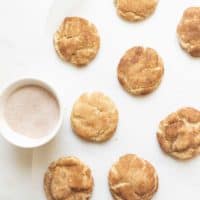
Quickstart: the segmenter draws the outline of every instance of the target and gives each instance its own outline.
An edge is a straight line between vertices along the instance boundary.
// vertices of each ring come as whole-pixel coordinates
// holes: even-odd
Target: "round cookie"
[[[183,108],[169,115],[167,118],[160,122],[159,129],[157,133],[157,138],[160,145],[164,152],[178,159],[184,160],[185,159],[189,159],[200,153],[200,111],[196,110],[197,109],[186,107],[188,108]]]
[[[192,56],[195,57],[200,57],[200,7],[191,7],[187,9],[186,9],[180,22],[178,26],[177,31],[178,36],[181,47]]]
[[[118,14],[126,20],[131,21],[138,21],[143,20],[152,14],[157,6],[158,0],[115,0],[115,2],[117,9]]]
[[[150,200],[158,188],[158,177],[156,172],[153,166],[147,161],[140,158],[133,154],[128,154],[123,156],[114,164],[110,170],[108,180],[109,178],[109,182],[110,190],[114,199],[119,200]]]
[[[160,84],[162,77],[164,73],[164,66],[162,60],[155,50],[148,48],[139,47],[136,47],[129,49],[121,59],[119,64],[118,67],[118,79],[121,84],[125,90],[134,95],[144,95],[150,93],[157,88]]]
[[[72,128],[76,134],[86,140],[96,142],[102,142],[111,138],[115,131],[117,127],[118,121],[118,113],[117,109],[115,105],[111,100],[110,98],[99,92],[95,92],[91,93],[85,93],[82,95],[80,97],[75,103],[71,114],[71,122]]]
[[[90,169],[83,163],[78,159],[74,157],[64,157],[52,163],[49,167],[44,177],[44,189],[48,200],[74,200],[79,199],[84,200],[88,200],[90,199],[93,188],[93,178]]]
[[[60,58],[73,64],[78,66],[82,66],[87,64],[92,60],[94,59],[99,49],[100,45],[100,38],[97,31],[96,27],[91,23],[85,19],[78,17],[67,17],[67,19],[66,17],[56,33],[55,32],[54,39],[54,43],[55,49]]]

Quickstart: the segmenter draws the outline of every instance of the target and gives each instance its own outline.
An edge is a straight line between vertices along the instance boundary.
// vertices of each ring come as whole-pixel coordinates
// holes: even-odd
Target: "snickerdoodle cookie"
[[[73,64],[78,66],[82,66],[87,64],[92,60],[94,59],[99,49],[100,45],[100,38],[97,31],[96,27],[91,23],[85,19],[78,17],[66,17],[63,22],[54,36],[54,44],[56,51],[60,58]]]
[[[169,115],[167,118],[160,122],[159,131],[158,129],[157,136],[158,140],[162,149],[168,154],[174,157],[182,160],[191,158],[200,153],[200,111],[196,110],[197,109],[186,107],[188,108],[183,108]]]
[[[117,9],[118,14],[125,19],[129,21],[139,21],[144,19],[151,15],[154,11],[157,5],[158,1],[159,0],[115,0],[115,2]]]
[[[160,57],[154,49],[148,48],[139,47],[135,47],[130,49],[129,49],[122,58],[118,66],[118,79],[121,84],[125,90],[134,95],[142,95],[147,94],[151,92],[157,88],[160,84],[162,77],[164,73],[164,67],[162,59]]]
[[[115,200],[150,200],[158,188],[158,177],[156,172],[153,166],[147,161],[140,158],[133,154],[128,154],[124,156],[123,156],[114,164],[110,170],[108,180],[109,178],[109,184],[111,192]]]
[[[49,167],[44,177],[44,189],[48,200],[89,200],[93,189],[93,178],[90,169],[83,163],[78,159],[74,157],[64,157],[52,163]]]
[[[180,22],[178,26],[177,31],[179,39],[180,44],[182,48],[186,50],[191,56],[196,57],[200,57],[200,7],[191,7],[187,9],[186,9]]]
[[[118,121],[118,113],[117,109],[115,105],[111,100],[110,98],[99,92],[95,92],[91,93],[85,93],[82,95],[80,97],[75,103],[71,114],[71,122],[72,128],[76,134],[86,140],[96,142],[102,142],[109,139],[114,133],[117,127]]]

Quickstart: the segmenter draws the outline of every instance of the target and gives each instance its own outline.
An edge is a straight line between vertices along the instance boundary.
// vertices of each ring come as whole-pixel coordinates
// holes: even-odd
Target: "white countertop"
[[[95,184],[92,200],[112,199],[107,184],[107,176],[109,168],[118,157],[126,153],[135,153],[153,163],[158,172],[160,183],[158,191],[153,200],[177,200],[200,199],[200,156],[188,162],[179,162],[163,154],[158,145],[156,138],[156,131],[160,120],[170,113],[183,106],[193,106],[200,109],[200,97],[199,93],[200,81],[200,60],[192,58],[185,53],[179,46],[176,36],[176,27],[185,8],[197,4],[198,0],[182,1],[177,0],[171,1],[161,0],[154,15],[143,22],[135,24],[128,23],[120,19],[116,14],[113,4],[113,0],[81,0],[36,0],[32,1],[20,0],[16,1],[10,0],[0,0],[0,22],[1,26],[0,35],[0,88],[8,81],[18,77],[33,76],[47,80],[57,88],[65,105],[66,115],[62,130],[52,142],[40,148],[33,150],[25,150],[14,147],[9,144],[0,136],[0,200],[27,200],[45,199],[42,186],[43,175],[49,163],[63,155],[74,155],[78,157],[90,166],[93,172]],[[99,90],[111,97],[118,106],[120,116],[119,127],[114,137],[109,141],[103,144],[93,144],[85,142],[75,136],[71,130],[69,120],[72,105],[82,92]],[[97,58],[88,66],[80,70],[63,62],[56,56],[52,43],[52,35],[64,16],[76,15],[88,18],[97,26],[101,36],[101,48]],[[159,89],[152,94],[141,98],[132,97],[121,88],[116,78],[116,70],[119,60],[126,50],[135,45],[142,45],[155,48],[163,58],[165,65],[165,76]]]

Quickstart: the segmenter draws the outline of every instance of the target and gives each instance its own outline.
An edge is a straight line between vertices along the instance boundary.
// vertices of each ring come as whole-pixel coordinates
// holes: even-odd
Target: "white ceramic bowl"
[[[25,79],[20,79],[13,82],[9,84],[3,89],[0,95],[0,132],[5,139],[10,143],[23,148],[33,148],[38,147],[47,143],[55,137],[55,136],[59,131],[62,125],[63,119],[63,108],[59,97],[56,91],[47,83],[41,80],[33,78],[23,78]],[[59,114],[59,118],[55,128],[47,135],[43,137],[35,139],[24,136],[18,133],[17,133],[10,128],[7,123],[4,116],[4,108],[5,102],[9,95],[17,89],[24,86],[28,86],[26,85],[34,85],[42,87],[47,90],[54,95],[58,103],[60,112]]]

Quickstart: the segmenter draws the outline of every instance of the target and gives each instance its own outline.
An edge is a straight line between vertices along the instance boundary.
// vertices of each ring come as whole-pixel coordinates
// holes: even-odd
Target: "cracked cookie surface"
[[[110,189],[114,199],[119,200],[150,200],[158,188],[158,177],[156,172],[153,166],[147,161],[140,158],[133,154],[128,154],[123,156],[111,167],[108,178],[109,182]]]
[[[200,57],[200,7],[191,7],[185,10],[181,20],[177,28],[177,32],[180,44],[182,48],[192,56],[195,57]]]
[[[118,121],[118,112],[116,107],[109,97],[106,96],[102,93],[98,92],[94,92],[92,93],[85,93],[82,95],[80,97],[75,103],[72,110],[71,117],[71,122],[72,128],[76,134],[86,140],[96,142],[102,142],[107,140],[112,137],[117,127]]]
[[[169,115],[167,118],[160,122],[159,131],[158,129],[157,135],[158,141],[163,151],[172,156],[178,159],[184,160],[185,159],[189,159],[195,156],[200,153],[200,111],[196,110],[197,109],[186,107],[188,108],[183,108]]]
[[[151,15],[154,11],[157,5],[158,1],[159,0],[115,0],[115,2],[117,9],[118,14],[126,20],[131,21],[139,21],[144,19]]]
[[[86,65],[95,58],[100,46],[100,38],[97,31],[96,27],[91,23],[87,20],[79,17],[66,17],[56,33],[55,32],[54,39],[54,43],[55,49],[60,58],[71,63],[75,65],[80,66]]]
[[[155,50],[148,48],[139,47],[135,47],[130,49],[129,49],[121,59],[119,64],[118,67],[118,79],[121,84],[126,91],[134,95],[144,95],[149,93],[156,89],[159,86],[164,73],[164,66],[162,60]]]
[[[64,157],[52,163],[51,164],[48,169],[44,177],[44,189],[48,200],[89,200],[93,189],[93,178],[91,172],[91,170],[83,163],[78,159],[74,157]]]

